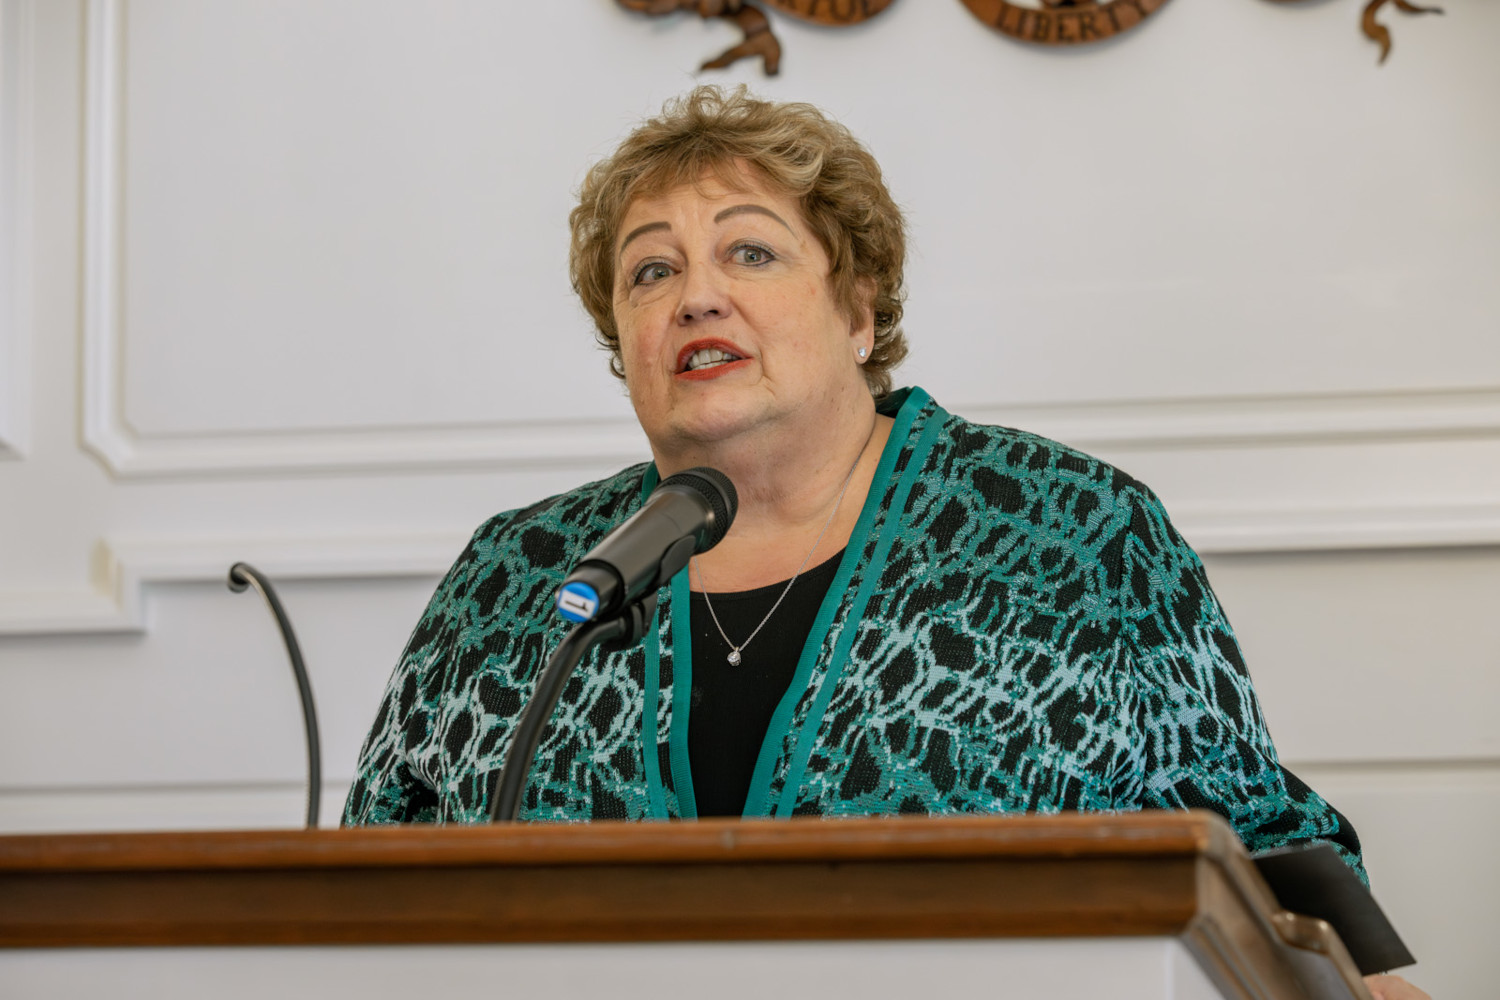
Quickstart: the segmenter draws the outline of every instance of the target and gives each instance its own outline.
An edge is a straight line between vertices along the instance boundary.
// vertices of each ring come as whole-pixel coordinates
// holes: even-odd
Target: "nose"
[[[681,286],[682,293],[677,308],[677,322],[681,325],[689,325],[709,320],[726,318],[733,312],[724,277],[711,265],[700,263],[688,268]]]

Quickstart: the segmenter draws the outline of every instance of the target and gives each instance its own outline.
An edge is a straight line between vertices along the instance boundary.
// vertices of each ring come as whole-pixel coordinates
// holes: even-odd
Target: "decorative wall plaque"
[[[1436,7],[1423,7],[1406,0],[1369,0],[1363,11],[1362,18],[1362,29],[1364,34],[1381,47],[1380,63],[1384,63],[1390,52],[1391,46],[1391,37],[1388,29],[1377,21],[1376,14],[1389,1],[1400,11],[1410,14],[1443,13],[1443,9]]]
[[[1052,45],[1076,45],[1105,39],[1132,29],[1163,6],[1168,0],[961,0],[976,18],[1007,36],[1025,42]],[[682,12],[698,13],[699,17],[732,19],[743,32],[743,41],[701,65],[701,69],[724,68],[744,58],[760,57],[766,75],[777,75],[782,51],[764,11],[748,0],[616,0],[623,8],[652,17]],[[824,26],[847,26],[868,20],[886,10],[894,0],[758,0],[773,9]],[[1390,31],[1376,20],[1377,12],[1388,3],[1407,14],[1443,13],[1440,8],[1420,6],[1410,0],[1368,0],[1361,17],[1364,34],[1380,45],[1382,64],[1390,53]]]
[[[978,19],[1006,35],[1024,41],[1050,45],[1080,44],[1105,39],[1133,28],[1165,4],[1165,0],[1039,0],[1039,5],[1027,5],[1006,0],[963,0],[964,4]]]
[[[704,19],[715,17],[733,20],[745,35],[743,41],[701,65],[700,69],[725,68],[744,58],[761,57],[766,75],[776,75],[779,71],[781,51],[779,42],[772,33],[765,13],[747,0],[616,0],[625,9],[651,16],[662,16],[683,11],[694,12]],[[846,26],[864,21],[884,11],[893,0],[761,0],[772,8],[814,23],[827,26]]]
[[[1362,29],[1364,34],[1381,47],[1380,63],[1384,63],[1390,52],[1391,40],[1389,30],[1375,19],[1377,12],[1389,2],[1402,12],[1410,14],[1443,13],[1441,8],[1420,6],[1407,0],[1369,0],[1362,13]],[[1300,0],[1274,0],[1274,2],[1300,2]]]

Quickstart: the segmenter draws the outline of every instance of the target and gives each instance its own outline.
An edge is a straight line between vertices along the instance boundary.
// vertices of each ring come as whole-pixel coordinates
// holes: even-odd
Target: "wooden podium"
[[[1164,984],[1113,989],[1111,996],[1195,996],[1188,978],[1212,985],[1208,995],[1238,998],[1368,998],[1368,993],[1339,939],[1324,922],[1281,912],[1229,827],[1211,812],[1126,814],[511,826],[414,826],[329,830],[0,836],[0,982],[42,984],[90,951],[149,970],[152,962],[210,953],[229,961],[258,951],[305,963],[309,954],[328,949],[364,957],[391,951],[443,963],[473,963],[476,949],[352,949],[346,946],[486,944],[488,995],[506,995],[507,956],[542,956],[553,968],[600,960],[597,996],[633,995],[623,977],[614,991],[608,964],[638,947],[667,958],[705,954],[703,942],[741,942],[713,954],[745,957],[767,980],[744,996],[839,995],[825,984],[802,993],[775,972],[785,953],[810,962],[823,950],[856,968],[900,960],[994,971],[995,996],[1012,996],[1006,962],[1033,949],[1059,974],[1046,996],[1072,996],[1063,982],[1098,944],[1106,961],[1130,940],[1164,943]],[[699,981],[681,995],[738,996]],[[1200,971],[1171,973],[1173,948]],[[641,995],[670,994],[671,976]],[[784,951],[759,955],[749,941]]]

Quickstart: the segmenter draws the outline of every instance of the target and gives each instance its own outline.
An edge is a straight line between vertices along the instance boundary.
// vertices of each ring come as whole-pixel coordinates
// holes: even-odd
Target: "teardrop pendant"
[[[739,650],[737,649],[732,649],[727,658],[729,664],[733,666],[738,666],[741,661],[741,656]]]

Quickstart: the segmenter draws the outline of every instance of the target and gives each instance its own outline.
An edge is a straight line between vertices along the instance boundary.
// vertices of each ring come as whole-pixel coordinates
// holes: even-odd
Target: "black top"
[[[741,816],[756,763],[771,718],[791,682],[811,628],[842,558],[843,551],[801,574],[768,623],[741,652],[742,663],[731,667],[727,659],[731,649],[715,626],[702,593],[691,594],[692,684],[687,743],[698,816]],[[787,583],[783,581],[751,591],[708,595],[725,633],[743,644],[775,604]]]

